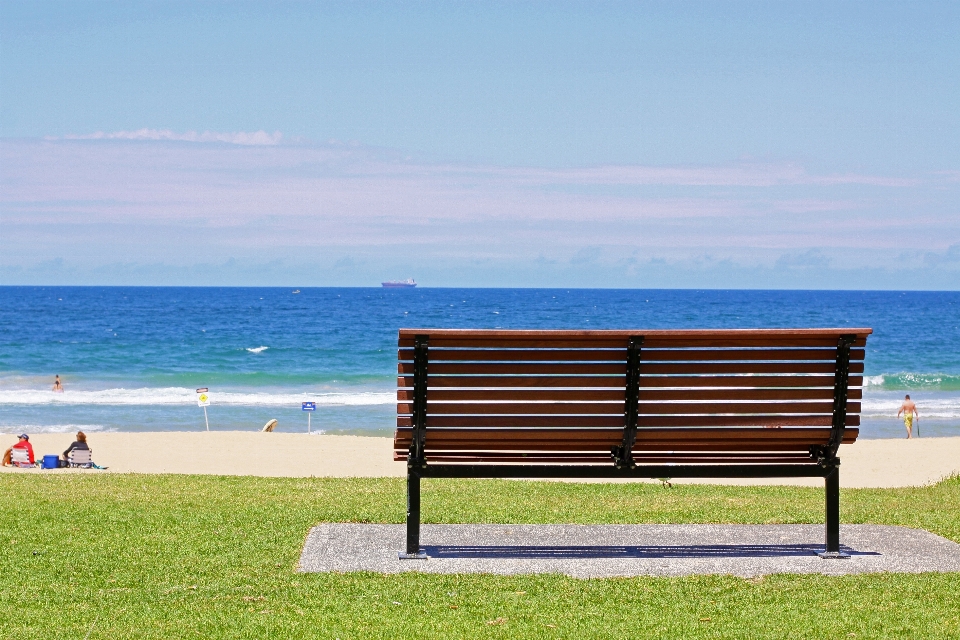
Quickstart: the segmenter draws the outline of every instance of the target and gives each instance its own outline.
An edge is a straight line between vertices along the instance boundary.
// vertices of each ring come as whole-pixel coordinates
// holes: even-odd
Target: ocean
[[[184,431],[205,429],[203,410],[197,406],[195,389],[209,387],[208,417],[210,430],[256,430],[275,417],[279,431],[307,432],[307,414],[300,410],[303,400],[318,403],[311,419],[313,432],[390,435],[395,425],[396,339],[400,327],[547,329],[853,327],[873,327],[874,333],[868,341],[861,438],[904,437],[903,425],[895,416],[903,395],[909,392],[920,410],[921,437],[960,436],[960,292],[538,289],[457,289],[305,288],[297,292],[289,288],[55,287],[0,287],[0,432],[141,431]],[[65,393],[51,392],[55,374],[62,378]]]

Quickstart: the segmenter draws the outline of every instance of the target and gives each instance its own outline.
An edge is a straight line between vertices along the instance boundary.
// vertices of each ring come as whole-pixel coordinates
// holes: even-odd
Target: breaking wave
[[[893,374],[889,373],[864,377],[864,388],[895,391],[901,390],[960,391],[960,375],[953,374],[931,373],[922,374],[918,373],[901,372]]]
[[[59,394],[48,390],[24,389],[14,390],[10,389],[0,390],[0,405],[188,405],[197,403],[195,389],[178,387],[132,389],[118,388],[99,390],[80,390],[72,389]],[[212,404],[240,406],[297,406],[304,401],[312,401],[324,406],[361,406],[394,404],[396,400],[396,392],[375,392],[287,393],[219,391],[213,389],[209,392]]]
[[[109,428],[103,425],[93,424],[59,424],[49,425],[27,424],[4,424],[0,423],[0,434],[17,434],[25,432],[31,435],[39,433],[64,433],[80,431],[89,432],[104,432],[115,431],[115,429]]]

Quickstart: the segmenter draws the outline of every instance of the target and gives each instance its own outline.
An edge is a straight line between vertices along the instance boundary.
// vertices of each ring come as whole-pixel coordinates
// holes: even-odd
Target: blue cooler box
[[[42,469],[54,469],[58,468],[59,464],[59,456],[54,454],[55,455],[44,455],[42,459]]]

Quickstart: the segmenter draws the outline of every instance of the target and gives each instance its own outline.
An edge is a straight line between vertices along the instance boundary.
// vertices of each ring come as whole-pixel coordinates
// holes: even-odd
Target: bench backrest
[[[637,456],[657,451],[714,452],[770,452],[808,456],[811,446],[833,447],[856,438],[859,421],[864,349],[870,329],[619,331],[526,331],[400,329],[399,339],[397,459],[405,459],[413,438],[415,424],[423,425],[425,456],[468,457],[502,461],[511,457],[526,458],[553,452],[572,461],[609,460],[611,449],[626,442]],[[418,405],[417,384],[426,400]]]

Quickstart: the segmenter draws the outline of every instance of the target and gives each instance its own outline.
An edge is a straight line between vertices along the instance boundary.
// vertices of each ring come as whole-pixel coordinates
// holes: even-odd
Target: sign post
[[[198,406],[203,408],[206,426],[206,430],[209,431],[209,425],[206,407],[210,405],[210,399],[208,393],[208,388],[199,388],[196,390],[197,394],[197,398]]]
[[[302,411],[307,412],[308,414],[308,434],[311,433],[311,417],[312,413],[316,410],[316,402],[302,402]]]

